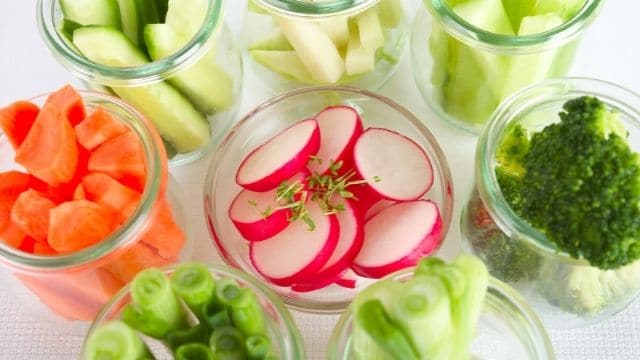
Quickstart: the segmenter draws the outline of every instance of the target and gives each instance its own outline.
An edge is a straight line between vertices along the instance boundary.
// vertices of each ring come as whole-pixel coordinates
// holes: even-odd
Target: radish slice
[[[277,234],[288,226],[291,213],[291,209],[278,209],[279,205],[276,201],[276,189],[266,192],[255,192],[243,189],[232,202],[230,206],[228,215],[244,239],[251,241],[261,241],[269,238]],[[286,182],[293,184],[297,182],[303,184],[309,174],[305,171],[297,174]],[[270,208],[271,214],[267,216],[263,213]]]
[[[343,166],[339,169],[345,172],[353,168],[353,148],[356,141],[363,131],[363,127],[361,119],[357,111],[351,107],[345,106],[338,106],[334,107],[329,107],[316,115],[315,117],[320,128],[321,142],[319,150],[316,156],[320,161],[310,161],[308,168],[312,174],[325,174],[333,162],[343,161]]]
[[[351,201],[334,196],[331,200],[331,204],[344,204],[345,210],[340,212],[336,215],[340,228],[340,233],[337,245],[333,253],[325,265],[305,283],[297,284],[292,286],[292,290],[300,292],[307,292],[323,288],[333,283],[347,270],[362,247],[364,235],[364,223],[355,204]]]
[[[429,158],[423,149],[411,139],[387,129],[375,128],[369,128],[358,139],[354,148],[354,160],[356,169],[361,178],[365,179],[372,190],[389,200],[404,201],[416,200],[422,197],[430,188],[433,182],[433,171]]]
[[[415,265],[419,259],[434,252],[441,243],[442,224],[440,215],[436,204],[427,200],[418,200],[416,201],[397,203],[386,208],[365,223],[365,237],[363,247],[355,259],[352,268],[358,275],[374,278],[379,278],[397,270]]]
[[[381,211],[390,206],[396,203],[396,202],[388,200],[383,199],[377,202],[368,209],[364,217],[365,221],[367,221],[371,218],[376,215]]]
[[[336,248],[340,231],[336,215],[325,215],[319,205],[314,202],[309,202],[306,207],[315,224],[315,230],[310,230],[305,222],[301,220],[293,222],[283,231],[266,241],[252,242],[250,246],[250,256],[252,264],[261,275],[274,284],[281,286],[289,286],[298,282],[304,282],[324,266]]]
[[[350,269],[342,275],[340,277],[337,281],[336,279],[336,284],[342,287],[350,289],[355,289],[358,285],[358,281],[359,283],[360,279],[356,273],[352,270]]]
[[[260,192],[267,191],[275,188],[284,181],[303,169],[311,156],[316,154],[320,146],[320,131],[316,119],[308,119],[299,122],[287,128],[268,141],[251,152],[244,160],[239,167],[236,176],[237,184],[249,190]]]

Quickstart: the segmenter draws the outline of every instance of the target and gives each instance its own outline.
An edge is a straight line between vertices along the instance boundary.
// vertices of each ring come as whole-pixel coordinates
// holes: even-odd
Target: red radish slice
[[[307,206],[309,213],[315,224],[315,230],[310,230],[305,222],[300,220],[293,222],[283,231],[266,241],[252,242],[250,246],[250,256],[252,264],[260,274],[274,284],[281,286],[289,286],[298,282],[303,282],[322,268],[334,251],[338,241],[340,230],[336,215],[325,215],[319,205],[314,202],[309,202]]]
[[[358,285],[360,279],[356,273],[352,270],[350,269],[342,275],[340,277],[337,281],[336,279],[336,284],[342,287],[350,289],[355,289]]]
[[[433,171],[429,158],[423,149],[411,139],[387,129],[375,128],[368,128],[357,141],[354,148],[354,159],[356,169],[361,178],[365,179],[372,190],[389,200],[404,201],[416,200],[423,196],[430,188],[433,182]]]
[[[330,202],[335,205],[342,203],[344,204],[345,210],[336,214],[340,228],[340,234],[337,245],[333,253],[325,265],[305,283],[297,284],[292,286],[292,290],[300,292],[306,292],[316,290],[327,286],[333,283],[347,270],[362,247],[364,235],[364,223],[356,205],[351,201],[334,196]]]
[[[249,190],[260,192],[267,191],[275,188],[285,180],[290,178],[305,167],[311,156],[316,154],[320,146],[320,131],[316,119],[308,119],[299,122],[287,128],[268,141],[251,152],[244,160],[239,167],[236,176],[237,184]]]
[[[365,221],[367,221],[374,216],[386,208],[396,203],[396,202],[388,200],[383,199],[377,202],[368,209],[364,217]]]
[[[365,237],[363,247],[355,259],[352,268],[358,275],[374,278],[380,278],[390,273],[403,268],[414,266],[419,259],[434,252],[441,243],[442,224],[440,215],[436,204],[427,200],[418,200],[416,201],[397,203],[386,208],[365,223]]]
[[[276,210],[279,206],[276,200],[276,189],[266,192],[255,192],[243,189],[236,197],[231,204],[229,210],[229,216],[232,221],[244,239],[251,241],[261,241],[276,235],[288,226],[291,213],[291,209],[282,209]],[[297,182],[303,184],[308,176],[308,172],[306,171],[298,174],[287,181],[292,184]],[[272,213],[266,217],[265,211]]]
[[[339,168],[345,172],[353,168],[353,148],[358,137],[362,134],[363,130],[362,122],[357,111],[351,107],[345,106],[336,106],[327,108],[315,116],[320,128],[321,142],[319,150],[316,157],[319,161],[311,161],[308,166],[309,170],[313,173],[325,174],[333,162],[343,161],[343,165]]]

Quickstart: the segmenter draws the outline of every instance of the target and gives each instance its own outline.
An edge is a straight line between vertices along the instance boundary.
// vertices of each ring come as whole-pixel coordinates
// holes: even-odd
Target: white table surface
[[[56,89],[66,83],[81,85],[55,61],[39,37],[36,24],[34,0],[0,0],[0,9],[0,107],[20,98],[27,98]],[[605,79],[640,92],[640,50],[638,37],[640,1],[608,0],[595,23],[585,34],[572,74]],[[414,83],[407,51],[399,69],[392,80],[379,91],[406,107],[424,121],[440,141],[452,169],[455,188],[455,217],[443,251],[449,255],[458,251],[458,217],[460,206],[469,194],[473,177],[473,160],[476,138],[453,128],[436,117],[422,100]],[[62,335],[59,329],[37,323],[0,285],[0,360],[50,359],[55,360],[76,358],[83,337]],[[640,301],[635,302],[628,309],[612,319],[591,327],[568,331],[549,331],[559,359],[594,360],[599,359],[640,359]],[[208,157],[195,163],[171,170],[184,189],[195,242],[195,256],[197,260],[219,261],[205,226],[202,208],[202,185]],[[329,335],[338,317],[293,313],[303,336],[308,359],[323,359]],[[252,73],[245,74],[244,91],[239,113],[240,116],[270,96],[258,85]],[[227,0],[228,22],[236,29],[241,26],[237,14],[242,12],[239,0]]]

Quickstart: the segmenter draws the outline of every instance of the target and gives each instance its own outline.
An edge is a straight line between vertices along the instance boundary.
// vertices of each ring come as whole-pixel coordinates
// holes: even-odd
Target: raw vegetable
[[[627,131],[619,120],[617,113],[597,98],[584,96],[566,102],[560,115],[560,120],[531,135],[528,150],[524,147],[525,154],[516,158],[506,157],[511,164],[519,164],[524,170],[519,178],[512,172],[514,185],[508,182],[507,192],[515,191],[515,195],[507,194],[506,198],[515,203],[513,208],[521,217],[546,234],[547,238],[561,250],[576,258],[584,258],[592,265],[602,269],[615,269],[640,259],[640,225],[636,220],[640,215],[640,167],[637,155],[628,144]],[[501,188],[505,182],[504,177],[498,177]]]
[[[36,105],[27,101],[18,101],[0,110],[0,128],[15,150],[19,147],[27,136],[40,110]]]
[[[93,150],[106,141],[111,139],[126,132],[127,130],[126,126],[113,118],[105,108],[98,106],[86,119],[78,124],[74,128],[78,143],[86,149],[92,151]]]
[[[107,208],[98,204],[85,200],[79,200],[75,201],[69,201],[49,210],[49,223],[47,241],[52,248],[61,253],[67,253],[80,250],[96,243],[106,238],[115,228],[113,213]]]
[[[213,301],[215,293],[216,285],[212,276],[204,265],[197,263],[188,263],[180,266],[175,270],[171,277],[171,283],[173,288],[177,295],[181,297],[194,314],[198,319],[204,319],[203,309],[205,305]]]
[[[481,261],[471,256],[462,255],[449,264],[434,258],[424,258],[415,270],[413,278],[403,283],[390,279],[382,280],[361,292],[354,300],[351,307],[354,317],[351,341],[352,350],[351,354],[356,359],[443,359],[465,359],[470,357],[469,351],[488,285],[488,272]]]
[[[116,28],[120,28],[121,24],[120,21],[118,0],[60,0],[60,4],[64,17],[69,20],[82,25],[99,25],[108,26]]]
[[[154,358],[151,354],[141,338],[134,330],[121,321],[113,321],[97,329],[91,335],[86,341],[84,353],[87,360],[107,360],[133,360]]]

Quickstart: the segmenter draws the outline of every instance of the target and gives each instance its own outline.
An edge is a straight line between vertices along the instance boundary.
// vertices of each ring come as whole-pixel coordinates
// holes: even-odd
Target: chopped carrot
[[[67,85],[51,94],[50,94],[45,103],[44,108],[52,106],[60,110],[72,126],[74,126],[81,122],[85,117],[85,107],[82,98],[78,92],[69,85]]]
[[[85,200],[78,200],[64,203],[50,210],[48,242],[52,248],[61,253],[66,253],[76,251],[85,248],[102,240],[112,233],[114,229],[114,214],[107,208],[101,205]]]
[[[125,207],[130,204],[137,204],[142,196],[138,192],[123,185],[108,175],[101,173],[91,173],[83,178],[82,183],[85,193],[86,199],[108,207],[120,216],[119,222],[123,222],[127,217],[124,212]]]
[[[18,148],[27,136],[40,110],[36,105],[28,101],[18,101],[6,107],[0,109],[0,127],[15,150]]]
[[[47,237],[49,221],[49,210],[54,208],[56,204],[36,191],[29,189],[18,196],[11,210],[11,221],[25,233],[33,238],[37,241],[45,241]]]
[[[162,267],[170,264],[169,261],[161,257],[152,249],[143,243],[139,242],[134,245],[112,261],[103,267],[107,270],[122,282],[126,283],[132,280],[138,272],[146,268],[153,267]]]
[[[144,189],[146,178],[146,161],[142,146],[138,137],[132,130],[106,141],[95,150],[90,156],[88,166],[89,171],[94,172],[101,172],[109,175],[123,184],[132,188],[140,192]]]
[[[77,125],[74,128],[78,141],[85,149],[93,150],[104,142],[122,134],[127,131],[127,126],[113,118],[105,108],[101,107],[97,107],[88,117]]]

